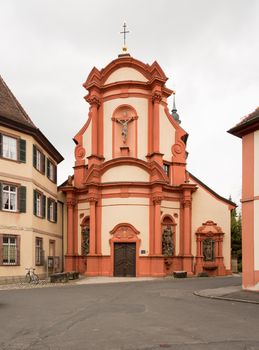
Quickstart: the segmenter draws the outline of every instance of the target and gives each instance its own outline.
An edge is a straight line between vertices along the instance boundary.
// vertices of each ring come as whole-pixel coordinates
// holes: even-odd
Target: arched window
[[[167,215],[163,218],[161,228],[162,226],[162,254],[165,256],[173,256],[175,252],[175,232],[174,228],[175,224],[173,219],[168,215]]]
[[[89,249],[90,231],[90,222],[89,217],[85,217],[81,225],[81,243],[82,255],[85,256],[89,254]]]

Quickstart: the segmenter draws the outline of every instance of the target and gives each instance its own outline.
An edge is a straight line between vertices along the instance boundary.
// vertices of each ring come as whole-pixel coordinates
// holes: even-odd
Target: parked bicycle
[[[27,272],[25,278],[26,282],[31,283],[38,284],[39,282],[39,278],[37,274],[35,274],[35,268],[27,268],[25,269],[29,272]]]

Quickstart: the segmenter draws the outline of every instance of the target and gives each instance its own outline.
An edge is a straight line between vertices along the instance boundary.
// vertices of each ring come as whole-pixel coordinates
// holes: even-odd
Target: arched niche
[[[112,117],[113,129],[112,143],[113,147],[113,158],[122,157],[137,157],[137,121],[138,117],[135,109],[130,105],[125,105],[125,104],[116,108],[114,112]]]
[[[175,252],[175,228],[176,224],[174,220],[171,215],[166,215],[162,218],[161,223],[161,232],[162,240],[161,238],[162,244],[162,254],[166,257],[170,257],[174,256]]]
[[[89,254],[90,242],[90,220],[89,215],[82,220],[81,227],[81,254],[82,256],[86,256]]]

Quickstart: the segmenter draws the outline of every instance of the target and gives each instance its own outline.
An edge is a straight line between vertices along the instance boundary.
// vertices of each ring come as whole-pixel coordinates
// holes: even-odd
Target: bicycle
[[[29,283],[38,284],[39,282],[39,278],[37,274],[35,274],[35,268],[26,268],[27,271],[28,269],[28,271],[25,276],[25,279],[27,283]]]

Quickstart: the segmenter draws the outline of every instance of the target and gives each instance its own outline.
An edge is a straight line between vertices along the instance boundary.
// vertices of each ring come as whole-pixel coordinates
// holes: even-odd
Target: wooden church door
[[[136,275],[136,243],[114,243],[114,276],[121,277],[135,277]]]

